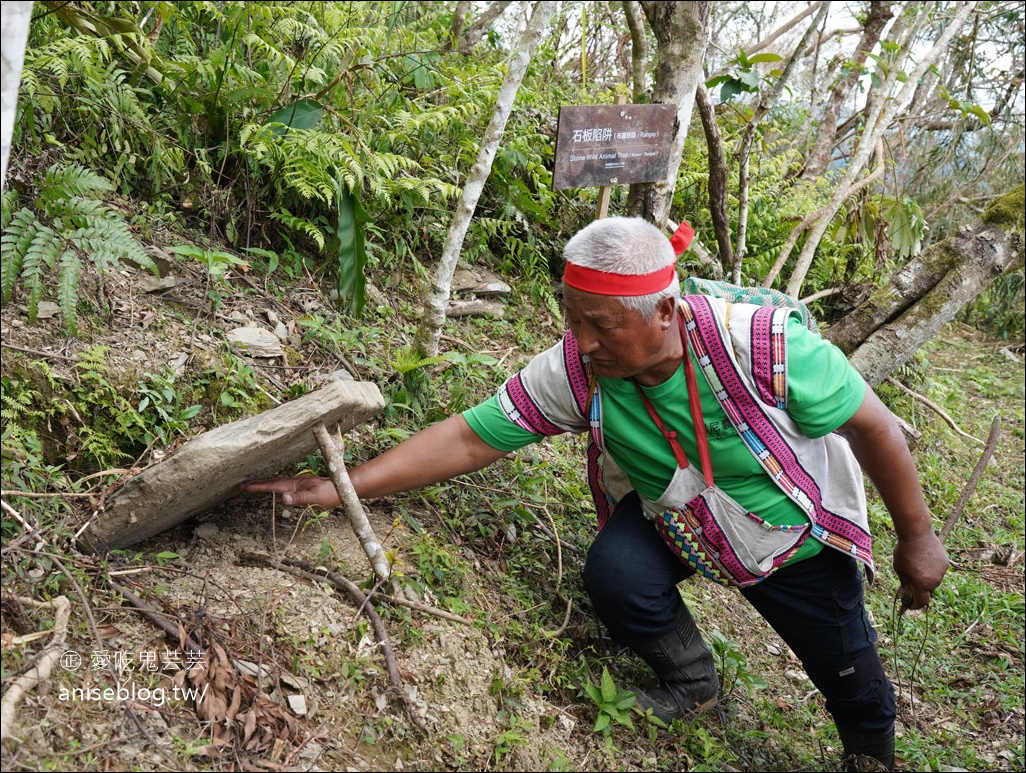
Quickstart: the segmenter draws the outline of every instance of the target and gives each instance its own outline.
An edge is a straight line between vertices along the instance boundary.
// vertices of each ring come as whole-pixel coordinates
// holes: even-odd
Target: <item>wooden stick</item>
[[[472,621],[436,607],[397,595],[379,592],[366,594],[371,597],[377,596],[385,601],[447,620],[469,626],[473,625]],[[283,557],[279,560],[281,564],[298,568],[314,575],[327,577],[328,573],[334,577],[345,579],[347,584],[352,582],[335,572],[330,572],[324,568],[308,562]],[[270,565],[274,565],[269,557],[261,557],[256,554],[248,554]]]
[[[958,434],[977,443],[983,444],[983,441],[970,435],[962,430],[957,426],[952,418],[937,405],[924,396],[912,390],[893,377],[888,377],[886,380],[890,383],[914,398],[920,401],[939,415]]]
[[[948,517],[939,535],[940,542],[944,543],[951,532],[977,486],[996,447],[1000,433],[1000,415],[996,415],[993,420],[989,436],[982,454],[974,469],[972,475],[952,512]]]
[[[49,679],[53,667],[60,659],[64,653],[63,645],[67,634],[67,628],[70,615],[70,603],[66,597],[58,596],[48,602],[37,602],[33,600],[18,599],[23,603],[42,608],[51,608],[55,610],[52,638],[34,664],[5,691],[0,709],[0,738],[5,742],[10,738],[19,704],[27,692]]]
[[[384,624],[370,600],[357,585],[341,574],[301,561],[290,559],[275,560],[268,556],[255,553],[245,553],[243,558],[255,561],[292,574],[316,581],[326,581],[334,588],[346,594],[362,611],[371,623],[377,640],[381,646],[391,690],[403,703],[411,720],[422,733],[427,734],[427,729],[403,686],[402,676]]]
[[[372,568],[379,580],[390,583],[391,568],[380,543],[377,538],[348,475],[344,462],[342,448],[330,436],[323,422],[319,422],[313,429],[323,456],[328,464],[330,475],[350,523],[369,559]]]
[[[940,542],[944,544],[955,526],[969,499],[972,495],[996,447],[1000,431],[1000,415],[996,415],[993,420],[989,436],[982,454],[975,467],[973,472],[952,512],[947,518],[944,525],[938,535]],[[901,597],[899,617],[911,606],[912,600],[911,592],[907,591]]]
[[[108,579],[108,585],[119,594],[132,606],[128,607],[163,631],[170,639],[196,653],[203,652],[206,648],[186,633],[184,629],[171,623],[166,616],[149,605],[127,588],[113,580]]]

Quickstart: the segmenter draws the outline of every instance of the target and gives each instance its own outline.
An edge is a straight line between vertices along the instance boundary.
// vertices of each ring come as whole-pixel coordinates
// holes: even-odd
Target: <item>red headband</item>
[[[647,295],[663,291],[668,287],[676,275],[675,266],[671,264],[652,273],[637,275],[610,273],[567,262],[563,278],[565,284],[576,289],[595,294],[622,297]],[[683,220],[669,241],[676,256],[687,250],[695,234],[693,228]]]
[[[676,274],[674,265],[670,265],[649,274],[637,275],[628,275],[612,273],[589,268],[571,263],[566,263],[563,280],[566,285],[593,294],[622,297],[647,295],[665,290],[670,284]]]

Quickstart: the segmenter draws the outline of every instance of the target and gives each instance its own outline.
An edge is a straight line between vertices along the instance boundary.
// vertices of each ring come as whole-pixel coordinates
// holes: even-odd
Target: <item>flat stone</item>
[[[186,283],[186,280],[175,276],[154,276],[151,274],[142,275],[136,279],[136,285],[143,293],[153,293],[172,289],[178,286]]]
[[[260,327],[239,327],[229,332],[227,336],[232,350],[249,356],[265,358],[273,358],[282,356],[283,350],[278,337],[272,332]]]
[[[463,301],[457,300],[452,300],[448,303],[446,313],[447,317],[453,317],[482,316],[500,318],[504,318],[505,307],[500,303],[477,299]]]
[[[328,384],[314,391],[257,415],[205,432],[182,446],[170,456],[129,479],[107,499],[105,507],[82,536],[82,547],[100,553],[126,547],[172,528],[238,494],[237,484],[250,479],[270,477],[319,448],[313,429],[321,421],[330,430],[336,426],[344,433],[378,413],[385,405],[377,385],[370,382],[341,381]]]
[[[498,276],[481,268],[468,269],[459,267],[454,273],[451,285],[452,293],[457,294],[467,294],[480,297],[503,295],[509,295],[512,291],[511,287]]]

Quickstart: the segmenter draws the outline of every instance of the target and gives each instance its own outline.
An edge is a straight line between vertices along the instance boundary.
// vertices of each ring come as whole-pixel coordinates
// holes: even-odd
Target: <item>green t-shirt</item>
[[[838,348],[805,327],[797,317],[790,317],[787,328],[788,366],[788,413],[805,434],[814,438],[828,434],[849,420],[864,400],[866,384]],[[626,380],[599,378],[605,447],[615,462],[628,476],[638,493],[651,500],[658,499],[669,483],[677,466],[670,446],[646,410],[633,384]],[[738,435],[701,373],[696,372],[715,483],[742,506],[775,525],[807,524],[805,513],[774,483]],[[682,364],[668,381],[654,387],[642,388],[666,427],[676,432],[690,463],[700,467]],[[473,430],[489,445],[508,452],[544,438],[510,422],[495,396],[462,414]],[[813,555],[822,546],[817,540],[806,540],[796,559]]]

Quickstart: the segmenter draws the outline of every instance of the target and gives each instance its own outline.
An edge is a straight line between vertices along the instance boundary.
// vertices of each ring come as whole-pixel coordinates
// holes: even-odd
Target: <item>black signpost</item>
[[[606,194],[601,198],[608,202],[608,187],[613,185],[657,181],[665,176],[667,159],[673,136],[676,107],[668,104],[626,105],[626,104],[590,106],[564,106],[560,107],[553,178],[553,189],[577,187],[601,186]],[[605,214],[601,201],[598,218]]]

